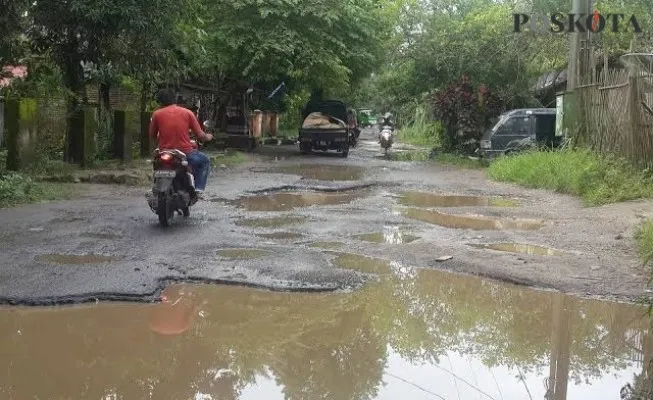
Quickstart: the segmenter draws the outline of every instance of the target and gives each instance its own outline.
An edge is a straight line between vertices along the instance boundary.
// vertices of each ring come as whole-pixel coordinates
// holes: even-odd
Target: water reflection
[[[386,279],[349,295],[277,293],[227,286],[172,286],[165,291],[163,303],[150,305],[104,304],[72,308],[6,309],[0,313],[0,362],[0,398],[5,399],[335,399],[433,399],[433,393],[447,399],[526,399],[566,399],[618,399],[620,388],[645,370],[644,357],[652,352],[651,333],[642,309],[628,305],[587,300],[499,284],[474,278],[416,269],[390,261],[389,268],[379,271]]]

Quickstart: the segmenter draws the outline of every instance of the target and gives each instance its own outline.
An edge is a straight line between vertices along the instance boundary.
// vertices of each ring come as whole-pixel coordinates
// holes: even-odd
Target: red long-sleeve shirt
[[[164,150],[168,150],[177,149],[187,154],[196,149],[190,141],[189,131],[193,132],[201,139],[205,139],[206,135],[203,131],[195,115],[188,109],[174,105],[170,105],[157,110],[152,115],[149,131],[150,137],[157,138],[158,134],[159,149]]]

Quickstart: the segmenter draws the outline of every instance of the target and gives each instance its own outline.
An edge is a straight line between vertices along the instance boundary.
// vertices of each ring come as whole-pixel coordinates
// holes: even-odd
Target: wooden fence
[[[615,155],[626,159],[634,165],[640,167],[648,167],[653,166],[653,100],[653,76],[646,74],[633,75],[624,70],[608,70],[593,82],[578,87],[576,100],[581,111],[577,116],[580,128],[576,135],[579,143],[587,145],[599,153]]]

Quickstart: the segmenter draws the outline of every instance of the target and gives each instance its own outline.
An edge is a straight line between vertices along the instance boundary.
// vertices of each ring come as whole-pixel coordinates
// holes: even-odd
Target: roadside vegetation
[[[72,194],[71,188],[64,185],[44,182],[37,182],[27,175],[12,173],[8,174],[4,173],[0,175],[0,208],[4,208],[20,204],[32,203],[44,201],[60,200],[69,198]]]
[[[558,151],[530,151],[515,155],[500,157],[490,164],[488,171],[489,178],[499,181],[515,183],[526,187],[547,189],[562,193],[580,196],[586,204],[594,206],[643,198],[653,197],[653,177],[647,172],[635,169],[624,161],[604,156],[600,156],[588,150],[578,149],[566,149]]]
[[[653,261],[653,220],[648,220],[640,226],[635,235],[635,238],[637,242],[638,251],[641,259],[646,265],[650,265]]]

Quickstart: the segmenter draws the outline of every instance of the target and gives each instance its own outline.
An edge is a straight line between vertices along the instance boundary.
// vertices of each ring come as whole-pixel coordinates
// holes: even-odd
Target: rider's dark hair
[[[171,89],[164,89],[160,90],[157,96],[157,101],[164,106],[168,106],[171,105],[176,104],[176,93]]]

